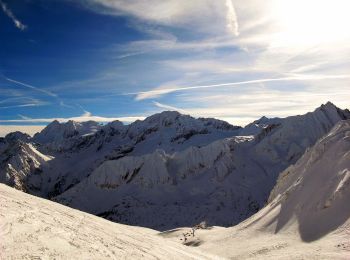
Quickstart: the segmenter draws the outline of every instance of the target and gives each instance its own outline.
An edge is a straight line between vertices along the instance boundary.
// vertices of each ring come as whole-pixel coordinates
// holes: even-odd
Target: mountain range
[[[25,257],[31,255],[65,258],[69,257],[124,258],[129,257],[203,259],[223,258],[244,259],[256,258],[295,259],[346,259],[349,255],[350,209],[348,201],[350,197],[350,112],[338,108],[330,102],[309,113],[285,118],[261,118],[244,127],[233,126],[217,119],[195,118],[172,111],[163,112],[125,126],[118,121],[103,125],[93,122],[54,122],[32,137],[19,132],[12,133],[0,139],[0,181],[17,189],[36,196],[28,195],[0,184],[1,208],[1,237],[7,237],[1,245],[2,258]],[[55,246],[47,243],[55,236]],[[98,217],[105,218],[122,224],[111,223]]]
[[[53,122],[32,137],[19,132],[9,134],[0,140],[0,182],[31,194],[50,199],[68,206],[120,223],[142,226],[160,230],[166,230],[182,226],[193,226],[205,220],[209,225],[228,226],[236,225],[261,209],[266,203],[280,173],[291,165],[295,164],[307,149],[312,146],[341,120],[350,119],[350,111],[337,108],[333,103],[328,103],[307,114],[282,118],[261,118],[244,127],[234,126],[223,121],[211,118],[196,118],[173,111],[166,111],[128,125],[116,121],[103,125],[91,121],[80,123],[72,121],[65,123]]]

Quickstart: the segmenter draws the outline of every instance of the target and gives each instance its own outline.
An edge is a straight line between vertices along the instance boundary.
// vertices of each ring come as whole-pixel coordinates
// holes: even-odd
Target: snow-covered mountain
[[[268,204],[257,213],[245,221],[234,227],[228,228],[220,228],[216,227],[211,230],[196,230],[196,236],[188,238],[187,244],[197,244],[202,251],[232,259],[349,259],[350,253],[350,243],[349,239],[350,227],[350,119],[336,124],[334,128],[303,155],[296,164],[289,167],[281,173],[275,186],[270,195]],[[187,228],[163,233],[162,236],[179,242]]]
[[[330,102],[305,115],[270,119],[264,117],[243,128],[237,127],[216,119],[197,119],[171,111],[157,114],[129,125],[124,125],[118,121],[102,126],[90,122],[77,124],[70,122],[65,124],[53,123],[33,138],[23,142],[48,159],[32,167],[22,164],[18,164],[14,175],[21,175],[20,170],[27,176],[36,176],[35,172],[39,172],[41,184],[25,190],[31,193],[50,198],[65,204],[118,222],[144,226],[163,230],[180,226],[190,226],[205,220],[211,225],[231,226],[249,217],[265,204],[280,172],[296,162],[307,148],[311,146],[324,135],[339,121],[350,118],[350,111],[337,108]],[[37,182],[23,176],[23,187],[31,187]],[[27,151],[23,154],[9,150],[10,156],[23,158],[32,152]],[[5,160],[1,160],[2,165],[13,165]],[[7,177],[8,169],[0,174]]]
[[[41,132],[34,135],[33,140],[35,142],[44,145],[53,150],[57,150],[58,151],[72,149],[72,146],[77,142],[79,138],[86,136],[92,135],[98,131],[103,127],[96,122],[92,121],[82,122],[76,122],[71,120],[66,123],[59,123],[56,119],[41,131]]]
[[[314,241],[335,230],[340,227],[347,228],[344,223],[348,222],[347,231],[350,232],[350,135],[350,120],[346,120],[338,123],[327,135],[317,142],[315,146],[308,150],[296,164],[291,166],[280,174],[276,185],[269,196],[269,206],[265,211],[272,211],[273,208],[279,207],[280,209],[275,221],[275,233],[284,232],[297,229],[302,240],[307,242]]]
[[[329,102],[312,112],[305,115],[291,117],[283,119],[265,119],[263,124],[254,123],[262,129],[254,136],[236,136],[219,140],[201,147],[192,146],[184,150],[172,153],[162,149],[143,155],[132,155],[116,160],[108,160],[95,169],[86,179],[60,195],[55,200],[65,204],[118,222],[144,226],[163,230],[181,226],[190,226],[205,220],[211,225],[231,226],[238,223],[251,215],[264,205],[279,173],[290,165],[296,162],[307,148],[312,145],[332,128],[339,121],[350,117],[350,113],[339,109]],[[244,129],[239,132],[248,131],[249,125]]]
[[[17,189],[33,194],[39,195],[42,188],[43,180],[43,171],[52,157],[43,154],[36,149],[29,141],[29,136],[17,133],[13,133],[8,135],[0,141],[2,145],[0,147],[0,182],[16,188]]]
[[[52,197],[61,193],[70,187],[78,183],[90,174],[97,167],[106,160],[117,159],[121,158],[127,155],[142,155],[153,152],[157,149],[161,149],[170,152],[183,150],[191,146],[198,146],[207,144],[216,140],[237,134],[241,127],[232,126],[225,122],[214,119],[196,119],[192,117],[175,112],[168,112],[156,114],[147,118],[143,121],[137,121],[129,125],[123,125],[121,122],[115,121],[104,126],[94,134],[84,135],[69,135],[60,143],[52,142],[36,143],[37,148],[44,153],[54,157],[50,164],[50,168],[49,172],[46,176],[48,184],[42,191],[42,196],[47,196]],[[67,129],[66,125],[70,126],[73,123],[69,122],[64,124],[53,123],[46,128],[40,133],[34,137],[33,142],[37,141],[41,134],[50,135],[47,133],[58,134],[51,140],[60,140],[62,131],[54,129]]]
[[[281,173],[265,207],[243,222],[233,227],[226,228],[220,227],[199,228],[185,227],[159,233],[149,229],[116,224],[86,213],[72,209],[56,203],[26,194],[0,184],[0,232],[1,242],[0,259],[40,258],[79,259],[91,258],[110,259],[144,258],[149,259],[276,259],[348,259],[350,250],[349,236],[350,232],[350,162],[350,120],[338,122],[329,133],[317,141],[315,145],[307,150],[299,160]],[[247,143],[251,141],[235,136],[234,143]]]

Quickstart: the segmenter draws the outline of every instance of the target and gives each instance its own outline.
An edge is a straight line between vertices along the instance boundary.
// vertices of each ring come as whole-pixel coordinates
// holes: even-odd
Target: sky
[[[55,119],[63,122],[72,119],[78,121],[92,120],[103,122],[118,120],[128,123],[165,110],[174,110],[197,117],[213,117],[225,120],[235,125],[244,125],[262,116],[273,117],[282,117],[309,112],[329,100],[341,108],[350,108],[350,17],[348,13],[350,1],[342,0],[147,0],[0,0],[0,135],[15,130],[30,132],[36,131]]]

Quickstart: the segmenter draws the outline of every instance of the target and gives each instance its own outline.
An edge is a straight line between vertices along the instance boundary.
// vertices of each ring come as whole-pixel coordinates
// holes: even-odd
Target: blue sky
[[[165,1],[151,0],[49,0],[0,0],[0,127],[4,128],[13,125],[18,130],[24,125],[44,125],[54,119],[65,121],[72,118],[78,121],[91,119],[103,122],[118,119],[127,122],[164,110],[175,110],[198,117],[203,116],[221,118],[234,124],[243,125],[264,115],[271,117],[292,115],[307,112],[329,100],[341,107],[349,107],[350,87],[350,34],[348,27],[350,19],[347,13],[350,3],[345,0],[286,0],[282,1],[234,0],[213,1],[209,0],[169,0]]]

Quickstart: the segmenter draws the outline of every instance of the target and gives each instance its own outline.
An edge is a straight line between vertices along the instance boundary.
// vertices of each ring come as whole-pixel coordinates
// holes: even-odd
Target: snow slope
[[[189,237],[187,244],[197,245],[201,250],[225,257],[239,259],[350,259],[350,129],[350,120],[338,122],[331,132],[316,143],[312,148],[308,150],[296,164],[290,167],[280,174],[278,181],[270,196],[268,204],[259,212],[237,226],[230,228],[223,228],[215,227],[210,230],[197,230],[194,237]],[[183,232],[189,232],[189,229],[179,229],[172,232],[164,232],[159,235],[180,242]]]
[[[4,185],[0,183],[0,259],[132,259],[213,259],[214,257],[157,236],[155,231],[143,228],[127,226],[113,223],[86,213],[75,210],[47,200],[42,199],[26,194]]]

